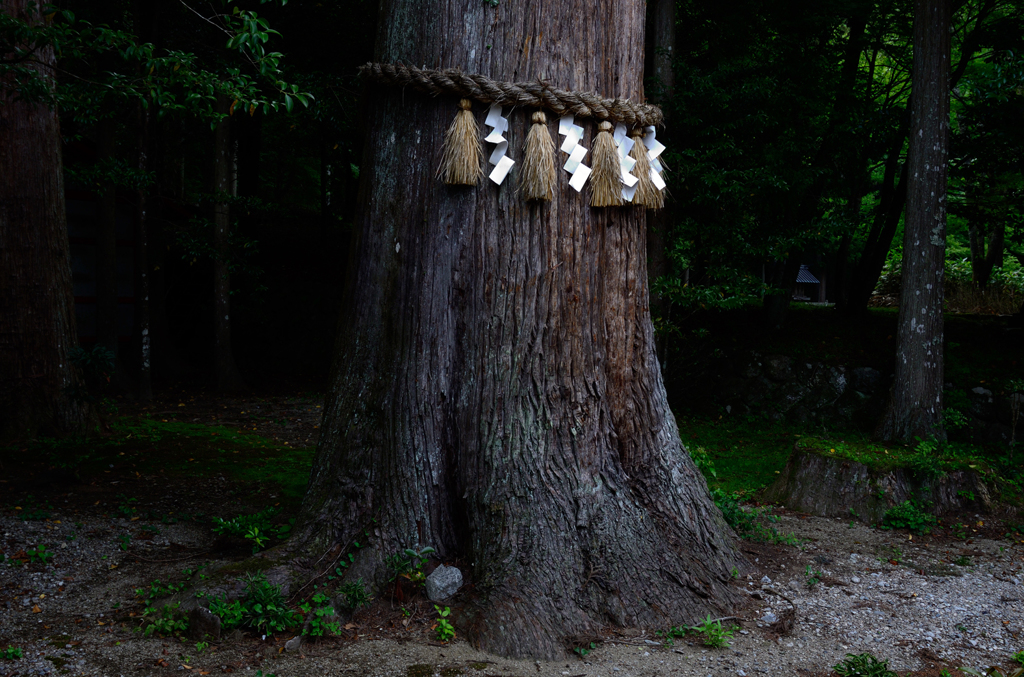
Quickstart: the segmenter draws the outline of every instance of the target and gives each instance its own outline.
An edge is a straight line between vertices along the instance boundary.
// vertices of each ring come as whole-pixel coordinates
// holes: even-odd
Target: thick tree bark
[[[915,0],[912,121],[908,162],[909,174],[903,250],[903,269],[898,326],[896,368],[890,399],[876,433],[882,440],[945,437],[942,425],[943,353],[943,289],[947,193],[950,36],[950,0]]]
[[[529,204],[518,194],[516,170],[500,188],[485,179],[472,188],[446,186],[434,177],[445,132],[457,110],[457,101],[380,88],[371,91],[358,234],[323,429],[297,536],[314,563],[325,550],[345,547],[369,528],[373,541],[357,552],[351,576],[383,582],[385,557],[407,547],[432,545],[444,561],[459,560],[473,585],[458,607],[457,629],[480,647],[510,656],[562,657],[563,638],[608,624],[654,626],[687,622],[735,601],[728,585],[730,567],[743,565],[703,479],[682,446],[659,372],[648,303],[644,211],[635,207],[595,209],[561,177],[553,203]],[[499,3],[384,0],[377,59],[464,69],[501,80],[547,79],[564,87],[641,100],[644,4],[641,0]],[[521,161],[530,111],[509,110],[510,156]]]
[[[70,350],[77,344],[76,335],[69,249],[64,202],[60,128],[57,114],[44,105],[17,100],[16,83],[0,81],[0,268],[0,440],[81,432],[87,419],[83,401],[75,396],[82,384],[69,359]],[[32,22],[42,22],[38,5],[30,11],[26,0],[0,0],[0,12]],[[38,61],[52,64],[54,56],[50,48],[37,51]]]
[[[651,71],[658,85],[658,102],[668,102],[674,86],[673,61],[676,41],[675,0],[654,0],[649,16],[651,34],[649,42],[652,48],[650,57]],[[669,228],[673,217],[674,203],[667,199],[665,208],[647,211],[647,251],[650,281],[669,275],[671,268],[667,252]],[[651,298],[652,313],[663,322],[670,321],[671,303],[659,295]],[[666,368],[667,362],[668,334],[656,338],[657,352],[662,369]],[[668,135],[663,135],[668,142]]]
[[[217,201],[214,206],[214,224],[213,247],[215,255],[214,264],[215,356],[216,386],[219,391],[236,391],[244,388],[244,382],[236,364],[231,343],[230,300],[230,206],[226,201]],[[233,193],[233,158],[231,138],[231,116],[221,118],[215,129],[214,150],[214,193],[219,195],[222,200]],[[230,109],[230,101],[224,95],[218,95],[217,112],[227,115]]]

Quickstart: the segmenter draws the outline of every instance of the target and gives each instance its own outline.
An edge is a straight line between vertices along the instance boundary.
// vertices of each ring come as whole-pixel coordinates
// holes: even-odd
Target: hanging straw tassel
[[[664,207],[664,193],[656,187],[651,178],[651,167],[647,149],[643,142],[644,130],[638,126],[629,133],[635,142],[630,153],[636,163],[631,173],[639,180],[634,196],[633,203],[647,208],[658,209]]]
[[[556,172],[554,162],[554,143],[547,127],[547,119],[544,112],[533,112],[531,129],[528,134],[521,176],[521,186],[526,200],[535,200],[552,201],[556,180]]]
[[[612,124],[607,121],[602,121],[599,125],[599,132],[595,141],[592,153],[593,163],[593,170],[591,176],[591,207],[599,207],[618,206],[624,203],[622,196],[621,165],[617,152],[616,145],[611,132]]]
[[[479,129],[474,115],[471,110],[471,100],[462,98],[459,103],[460,110],[457,114],[445,137],[443,157],[438,173],[447,185],[475,185],[483,174],[482,165],[483,150],[479,135]]]

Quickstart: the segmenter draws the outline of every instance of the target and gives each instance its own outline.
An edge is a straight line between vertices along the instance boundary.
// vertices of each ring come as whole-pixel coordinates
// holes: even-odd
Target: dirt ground
[[[902,673],[930,677],[960,666],[1013,665],[1011,655],[1024,649],[1024,544],[1001,520],[979,515],[963,540],[879,531],[857,524],[781,512],[776,527],[801,539],[801,546],[739,543],[752,567],[735,580],[749,600],[722,623],[735,629],[729,647],[707,648],[696,634],[668,642],[653,629],[609,629],[560,661],[507,660],[480,652],[458,637],[448,644],[435,641],[435,608],[420,596],[398,602],[386,594],[347,619],[339,636],[285,650],[294,632],[271,636],[235,633],[205,646],[185,637],[145,637],[138,631],[143,605],[135,589],[184,581],[190,572],[242,571],[251,556],[246,546],[216,538],[208,517],[250,513],[275,505],[283,511],[274,520],[283,524],[297,506],[271,483],[240,479],[209,464],[195,472],[166,472],[145,460],[148,453],[190,455],[189,448],[167,440],[98,449],[87,471],[74,476],[17,458],[0,457],[0,650],[20,648],[21,659],[0,659],[0,677],[49,674],[90,675],[246,674],[253,675],[352,675],[417,677],[562,675],[624,677],[666,675],[825,675],[848,653],[871,652]],[[319,433],[319,400],[314,397],[222,399],[172,391],[150,406],[122,405],[122,413],[145,413],[166,420],[246,430],[290,448],[309,449]],[[806,583],[813,572],[820,581]],[[457,609],[458,594],[448,604]]]

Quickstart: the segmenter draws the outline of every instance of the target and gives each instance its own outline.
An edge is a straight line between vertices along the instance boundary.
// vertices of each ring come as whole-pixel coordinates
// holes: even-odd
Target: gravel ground
[[[826,519],[783,514],[776,528],[808,540],[802,549],[742,543],[755,570],[735,583],[752,593],[747,606],[737,612],[739,628],[729,648],[706,649],[690,636],[666,648],[652,634],[613,635],[585,657],[555,662],[511,661],[484,654],[457,640],[449,645],[431,644],[425,628],[408,641],[398,641],[402,627],[366,627],[369,618],[377,625],[380,614],[354,618],[353,639],[335,639],[285,652],[285,636],[265,641],[253,636],[218,643],[199,654],[193,643],[144,637],[130,630],[136,623],[133,589],[157,579],[173,581],[183,568],[229,561],[210,557],[211,533],[195,524],[154,525],[161,532],[145,541],[144,522],[86,514],[62,514],[58,507],[47,521],[23,521],[9,515],[0,517],[0,550],[8,557],[0,566],[0,651],[10,644],[25,651],[21,660],[0,660],[0,676],[58,674],[87,675],[243,674],[310,675],[350,675],[418,677],[463,675],[636,677],[662,675],[716,676],[824,674],[847,653],[869,652],[888,660],[891,668],[938,675],[937,667],[1009,665],[1011,654],[1024,649],[1024,546],[1005,540],[938,541]],[[50,564],[11,565],[11,559],[44,543],[54,554]],[[805,567],[821,571],[820,582],[808,588]],[[121,550],[117,536],[134,534],[128,553]],[[782,628],[795,604],[795,623],[788,633]]]

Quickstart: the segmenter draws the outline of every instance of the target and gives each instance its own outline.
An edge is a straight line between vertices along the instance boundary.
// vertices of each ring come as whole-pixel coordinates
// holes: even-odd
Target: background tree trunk
[[[219,391],[236,391],[244,388],[244,382],[236,364],[231,343],[230,300],[230,233],[231,223],[230,204],[222,201],[214,204],[214,233],[213,237],[214,261],[215,358],[216,370],[216,386]],[[215,129],[214,150],[214,193],[224,196],[234,194],[231,116],[220,119]],[[230,109],[230,101],[224,95],[218,95],[217,112],[227,115]]]
[[[380,87],[371,91],[357,245],[320,442],[298,532],[311,568],[324,551],[372,532],[372,544],[359,550],[350,576],[383,582],[385,557],[407,547],[432,545],[444,561],[458,561],[474,585],[454,624],[481,647],[508,656],[564,657],[564,637],[610,624],[666,627],[729,605],[736,599],[728,586],[731,566],[742,565],[727,527],[681,442],[658,368],[647,291],[645,212],[636,208],[591,209],[587,187],[581,196],[569,187],[563,171],[552,204],[526,203],[518,192],[516,170],[500,188],[485,179],[476,188],[448,187],[435,178],[444,133],[457,112],[457,100]],[[641,0],[499,3],[384,0],[377,59],[464,69],[502,80],[547,79],[564,87],[641,100],[644,4]],[[521,161],[529,110],[509,111],[510,156]],[[592,147],[593,121],[584,121],[586,147]]]
[[[896,365],[892,393],[876,435],[884,440],[944,437],[942,425],[943,353],[943,288],[947,192],[950,35],[950,0],[915,0],[912,120],[908,161],[909,170]]]
[[[83,387],[69,359],[70,350],[77,344],[72,289],[71,270],[64,201],[60,128],[56,113],[43,105],[17,100],[9,82],[0,82],[0,267],[0,440],[80,432],[86,421],[84,401],[74,396]],[[26,0],[0,0],[0,12],[32,22],[42,21],[38,6],[30,12]],[[37,50],[39,61],[53,63],[52,49]]]

